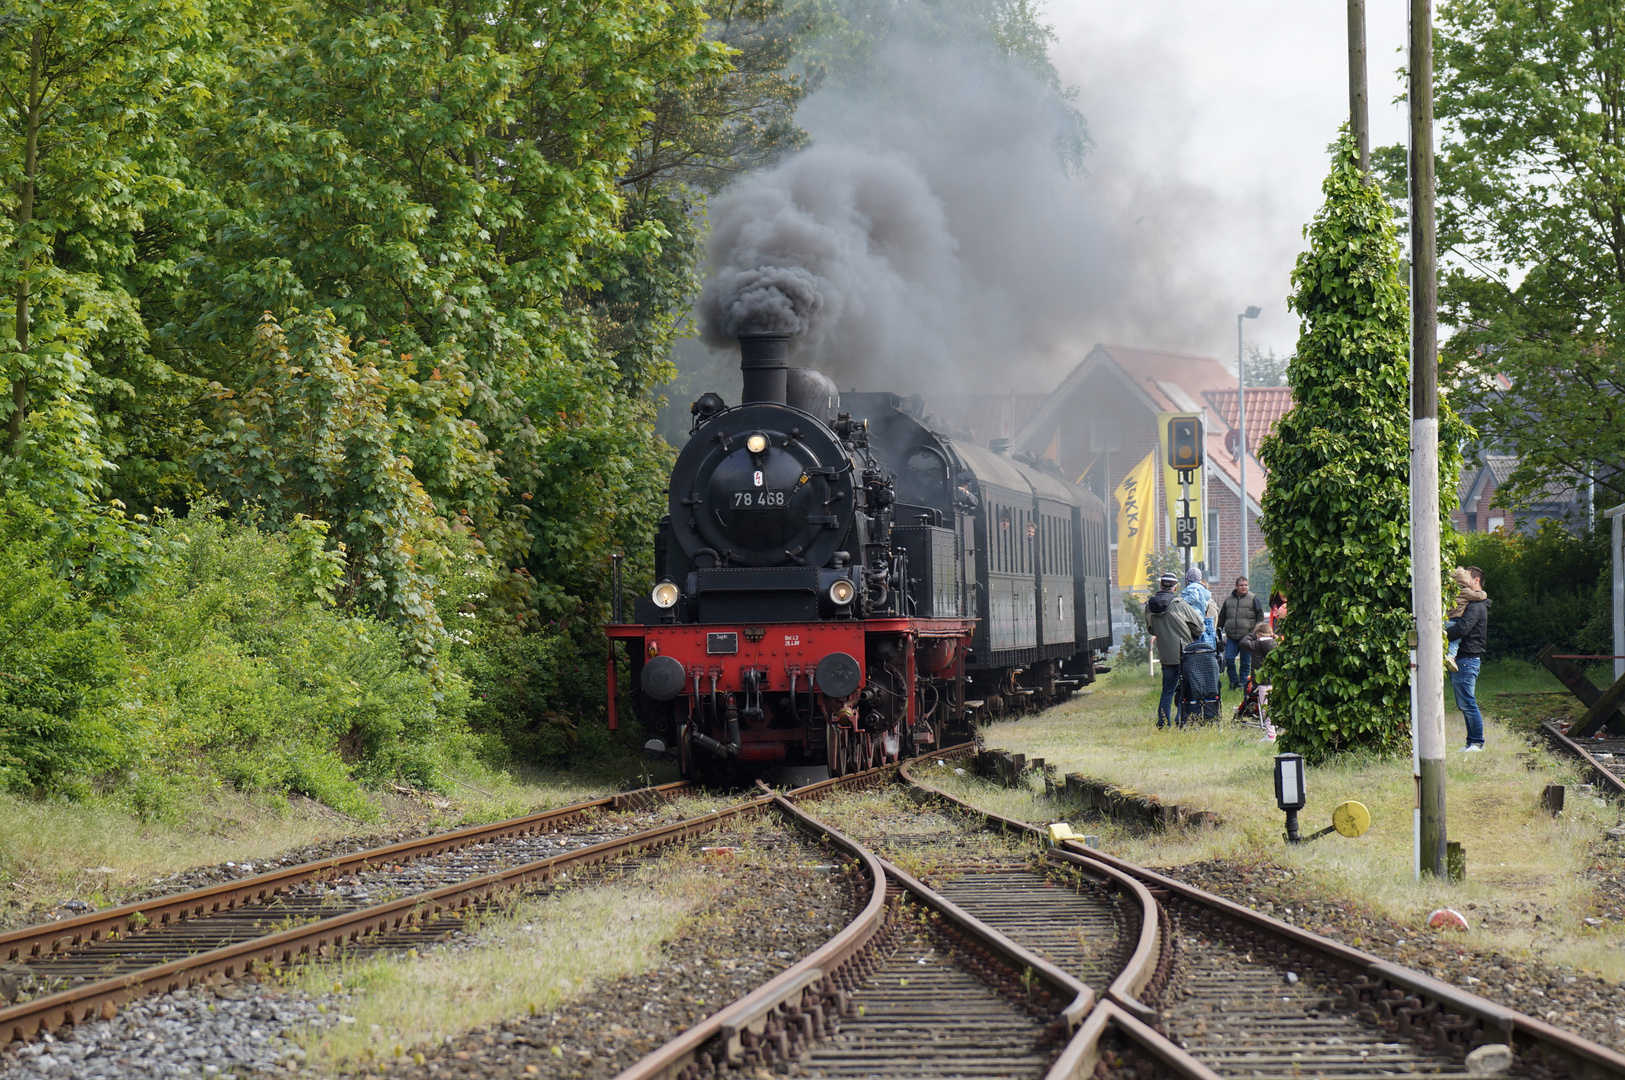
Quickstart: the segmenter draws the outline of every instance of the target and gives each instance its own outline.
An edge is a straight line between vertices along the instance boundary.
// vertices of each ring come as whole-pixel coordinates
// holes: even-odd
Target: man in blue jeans
[[[1226,597],[1220,609],[1218,623],[1225,633],[1224,663],[1228,676],[1230,690],[1236,690],[1244,686],[1251,672],[1252,655],[1240,647],[1243,639],[1256,632],[1259,624],[1266,619],[1262,599],[1249,591],[1249,582],[1245,575],[1237,578],[1232,593]],[[1239,678],[1237,667],[1238,656],[1240,661]]]
[[[1203,632],[1204,624],[1201,616],[1173,591],[1179,581],[1174,574],[1163,574],[1159,581],[1159,591],[1151,596],[1146,605],[1147,630],[1153,639],[1162,670],[1162,691],[1157,713],[1157,726],[1160,730],[1179,717],[1175,701],[1184,647]]]
[[[1456,701],[1463,715],[1466,726],[1466,744],[1462,752],[1481,752],[1485,748],[1482,716],[1475,697],[1476,682],[1486,650],[1489,598],[1470,601],[1463,612],[1446,632],[1448,639],[1461,641],[1456,659],[1458,670],[1450,675]],[[1475,566],[1466,568],[1478,593],[1485,593],[1483,571]]]

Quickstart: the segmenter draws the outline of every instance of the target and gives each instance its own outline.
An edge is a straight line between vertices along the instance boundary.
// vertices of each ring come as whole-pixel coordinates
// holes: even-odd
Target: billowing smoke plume
[[[1076,361],[1077,347],[1091,329],[1079,315],[1110,302],[1110,245],[1083,192],[1083,181],[1064,170],[1060,148],[1074,122],[1051,88],[1012,63],[966,45],[922,44],[895,33],[876,58],[877,81],[818,92],[804,103],[797,117],[813,137],[813,146],[770,171],[744,179],[713,204],[708,278],[699,309],[703,340],[721,350],[741,331],[792,332],[795,362],[820,368],[845,385],[906,390],[1005,388],[1013,376],[1052,381],[1053,360],[1063,351]]]
[[[899,156],[833,142],[804,152],[769,174],[748,180],[732,190],[714,214],[710,245],[712,273],[700,305],[707,342],[723,348],[742,332],[775,331],[797,335],[798,350],[818,355],[860,339],[897,345],[923,333],[933,339],[945,305],[961,294],[963,276],[954,239],[940,201],[915,166]]]

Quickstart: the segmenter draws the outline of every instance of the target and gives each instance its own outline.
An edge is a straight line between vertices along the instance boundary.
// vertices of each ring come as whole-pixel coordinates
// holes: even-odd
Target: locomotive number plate
[[[782,489],[765,489],[737,490],[732,492],[731,509],[775,508],[786,506],[792,492]]]
[[[711,655],[733,655],[738,653],[738,634],[733,632],[725,633],[707,633],[707,653]]]

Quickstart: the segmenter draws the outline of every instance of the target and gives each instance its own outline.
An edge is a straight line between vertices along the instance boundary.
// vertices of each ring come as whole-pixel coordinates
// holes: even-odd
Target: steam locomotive
[[[919,753],[973,732],[977,718],[1051,704],[1094,679],[1111,641],[1105,507],[1097,497],[1037,463],[947,437],[926,421],[922,401],[885,393],[841,394],[826,375],[790,365],[788,334],[741,335],[742,403],[732,408],[713,392],[692,404],[693,426],[670,475],[669,510],[654,538],[655,586],[635,604],[634,621],[611,623],[610,724],[616,726],[615,640],[628,642],[634,715],[650,736],[650,752],[676,756],[683,776],[719,782],[789,767],[792,775],[844,774]]]

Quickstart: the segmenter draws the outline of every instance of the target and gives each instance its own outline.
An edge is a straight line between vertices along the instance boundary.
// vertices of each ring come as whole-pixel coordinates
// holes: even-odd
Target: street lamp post
[[[1245,384],[1243,350],[1243,319],[1256,319],[1262,311],[1258,306],[1249,306],[1244,313],[1237,315],[1238,337],[1238,408],[1240,483],[1240,520],[1241,526],[1240,539],[1242,576],[1249,576],[1249,535],[1247,504],[1247,483],[1246,472],[1247,438],[1245,422]]]

